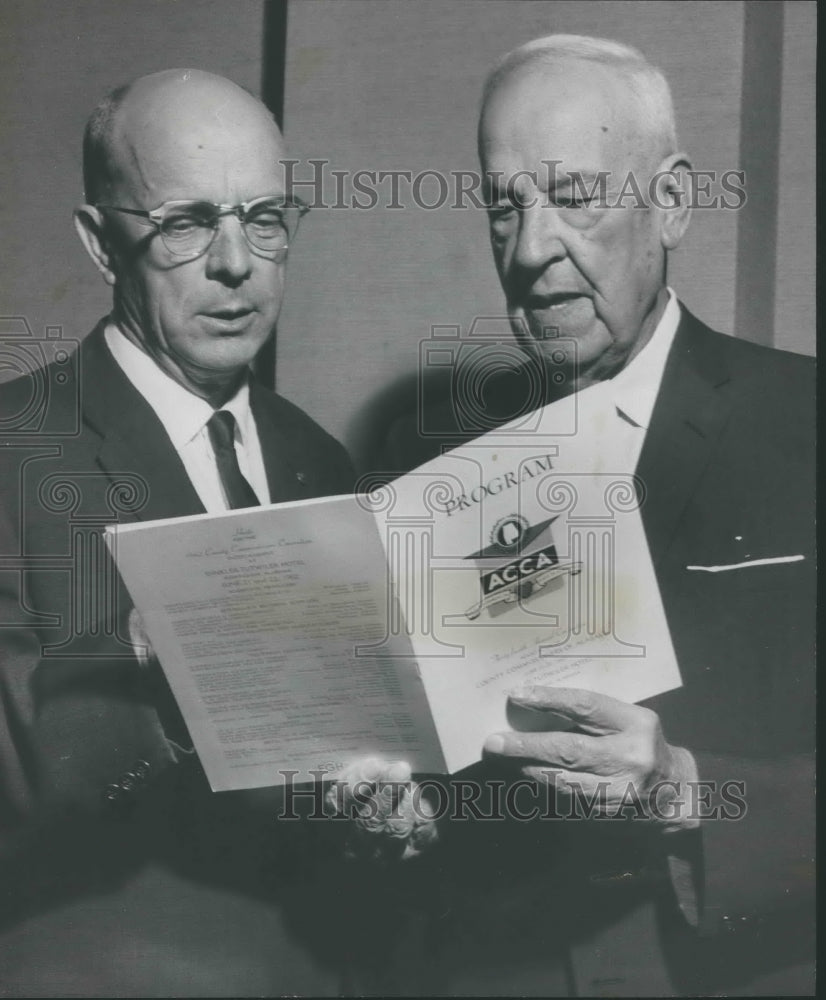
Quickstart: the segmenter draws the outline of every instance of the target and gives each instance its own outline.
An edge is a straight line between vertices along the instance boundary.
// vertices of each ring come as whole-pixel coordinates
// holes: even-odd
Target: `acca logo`
[[[467,557],[477,562],[480,569],[480,599],[465,611],[466,619],[475,620],[483,610],[502,604],[510,605],[523,602],[555,580],[568,574],[575,576],[582,571],[581,561],[561,561],[551,528],[558,515],[532,525],[521,515],[514,513],[501,519],[493,526],[489,546]]]

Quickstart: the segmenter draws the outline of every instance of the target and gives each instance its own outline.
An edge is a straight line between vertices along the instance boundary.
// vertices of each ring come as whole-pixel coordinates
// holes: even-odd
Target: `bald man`
[[[467,416],[480,410],[454,395],[429,413],[404,416],[389,430],[389,468],[404,470],[487,429],[543,406],[536,446],[545,454],[558,433],[562,472],[634,474],[640,484],[641,512],[684,685],[639,706],[576,690],[534,687],[512,697],[514,712],[529,710],[532,732],[495,732],[485,742],[485,764],[469,775],[492,793],[492,780],[553,783],[563,821],[446,823],[441,927],[446,972],[436,992],[469,994],[641,996],[726,991],[795,994],[812,990],[813,794],[813,365],[810,360],[714,333],[690,314],[666,283],[668,258],[688,228],[692,197],[689,159],[679,148],[667,81],[638,51],[608,40],[558,34],[526,44],[505,56],[487,79],[478,131],[480,161],[489,189],[489,225],[492,250],[514,332],[528,362],[499,383],[457,370],[454,386],[482,386],[487,418],[476,430]],[[561,395],[575,392],[579,432],[569,437],[571,407]],[[656,809],[655,788],[675,789],[669,809]],[[417,436],[419,426],[444,427],[443,438]],[[619,810],[630,786],[641,806]],[[573,731],[551,732],[561,715]],[[576,804],[576,787],[593,809]]]
[[[265,107],[229,80],[195,70],[171,70],[143,78],[112,93],[91,115],[84,138],[85,202],[74,215],[81,242],[113,294],[113,311],[86,337],[76,355],[3,387],[0,613],[0,861],[0,993],[5,996],[210,996],[331,995],[340,991],[341,955],[352,945],[346,872],[337,871],[341,845],[326,823],[275,823],[276,803],[267,793],[212,795],[158,664],[138,664],[130,643],[130,602],[101,545],[101,528],[110,521],[161,518],[349,492],[353,475],[345,451],[304,413],[251,379],[250,364],[273,333],[283,297],[286,261],[303,208],[284,187],[282,137]],[[42,421],[34,419],[32,402],[42,384],[50,392]],[[337,919],[346,904],[349,924]]]

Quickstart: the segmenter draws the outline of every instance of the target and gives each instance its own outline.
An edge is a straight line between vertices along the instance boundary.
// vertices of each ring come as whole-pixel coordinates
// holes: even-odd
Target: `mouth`
[[[543,339],[560,335],[579,336],[588,330],[594,322],[595,314],[593,301],[590,295],[578,291],[559,290],[551,292],[534,292],[525,296],[521,304],[535,339]]]
[[[255,311],[251,308],[243,306],[232,306],[204,311],[201,315],[222,332],[238,332],[246,328]]]
[[[571,291],[558,291],[550,293],[535,293],[526,297],[525,306],[529,311],[550,310],[562,310],[566,307],[588,297],[579,292]]]

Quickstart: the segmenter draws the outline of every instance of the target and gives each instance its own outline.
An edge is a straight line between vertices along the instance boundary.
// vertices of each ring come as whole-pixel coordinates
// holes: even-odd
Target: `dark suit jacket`
[[[738,820],[706,820],[700,833],[650,836],[609,823],[448,823],[441,861],[440,938],[446,943],[440,982],[436,974],[433,991],[553,995],[576,986],[582,995],[654,995],[712,991],[805,992],[813,986],[807,964],[813,956],[814,366],[811,359],[771,350],[713,332],[683,310],[637,470],[644,494],[642,514],[684,685],[647,703],[659,713],[667,740],[693,751],[701,780],[718,782],[711,806],[723,806],[718,788],[726,781],[745,782],[746,815]],[[489,428],[474,428],[448,395],[422,396],[432,411],[402,414],[389,422],[384,454],[375,464],[400,473]],[[667,855],[689,860],[698,879],[699,912],[679,912]],[[516,395],[528,382],[510,374],[487,398],[505,418],[518,414]],[[801,561],[714,573],[686,569],[797,555]],[[420,436],[419,426],[445,428],[441,438]]]
[[[131,603],[101,543],[101,528],[108,522],[202,513],[202,506],[161,424],[113,360],[104,342],[102,323],[73,355],[0,388],[1,489],[0,522],[0,826],[2,904],[0,911],[0,995],[117,995],[122,996],[331,994],[338,990],[336,954],[320,916],[311,912],[328,879],[314,831],[292,829],[305,824],[275,824],[273,799],[265,793],[213,795],[195,757],[176,748],[187,744],[187,734],[161,673],[139,667],[130,649],[126,622]],[[292,404],[254,383],[251,398],[273,501],[285,501],[351,491],[350,462],[341,446]],[[324,961],[306,943],[314,937]]]

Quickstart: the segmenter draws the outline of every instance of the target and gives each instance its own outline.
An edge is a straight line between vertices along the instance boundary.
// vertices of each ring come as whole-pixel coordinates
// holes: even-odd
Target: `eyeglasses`
[[[285,255],[291,242],[295,237],[300,219],[309,211],[309,206],[295,198],[264,196],[234,206],[198,201],[169,201],[150,211],[102,205],[97,206],[100,210],[115,211],[146,219],[154,226],[167,250],[173,255],[192,259],[206,253],[218,231],[220,217],[234,214],[241,224],[245,236],[252,249],[276,256]]]

